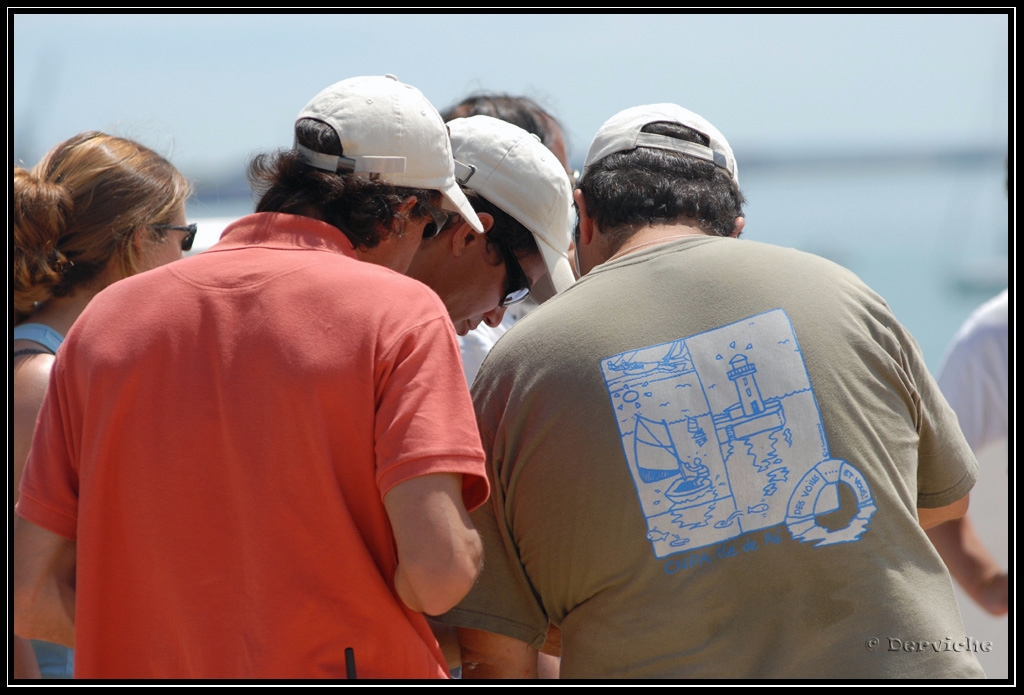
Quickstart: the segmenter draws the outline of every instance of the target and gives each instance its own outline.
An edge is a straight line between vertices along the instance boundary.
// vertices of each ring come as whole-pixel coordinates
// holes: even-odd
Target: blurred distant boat
[[[952,286],[957,290],[964,293],[975,293],[993,295],[1008,287],[1008,255],[994,255],[965,260],[951,270],[949,281]]]

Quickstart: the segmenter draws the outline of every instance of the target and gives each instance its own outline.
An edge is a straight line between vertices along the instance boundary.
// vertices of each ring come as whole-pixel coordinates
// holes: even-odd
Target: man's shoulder
[[[546,341],[557,342],[565,340],[562,330],[566,323],[564,317],[575,311],[570,300],[567,304],[565,294],[559,294],[534,309],[496,335],[492,334],[494,341],[487,354],[510,354],[513,359],[529,359],[537,345]]]
[[[1008,289],[1004,289],[1003,291],[983,304],[976,310],[972,314],[969,320],[969,323],[991,326],[1005,326],[1008,321]]]
[[[805,271],[852,278],[860,282],[855,273],[844,266],[830,259],[802,249],[778,245],[753,239],[732,239],[729,243],[720,245],[716,248],[752,259],[763,259],[766,264],[786,264],[779,272]]]
[[[272,248],[260,259],[236,257],[229,253],[205,252],[126,278],[102,290],[88,305],[76,325],[79,330],[95,337],[113,331],[122,334],[130,327],[132,333],[149,327],[169,331],[173,325],[195,325],[200,314],[216,306],[225,307],[219,315],[222,321],[245,304],[240,297],[250,296],[268,311],[283,311],[297,315],[313,308],[326,322],[351,321],[392,326],[397,331],[449,316],[440,299],[427,285],[382,266],[358,260],[344,253],[299,254]]]

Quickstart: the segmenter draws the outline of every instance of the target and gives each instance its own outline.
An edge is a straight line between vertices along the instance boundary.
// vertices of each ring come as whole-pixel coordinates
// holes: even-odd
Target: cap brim
[[[484,228],[480,220],[463,192],[457,182],[447,188],[440,191],[447,204],[442,205],[443,209],[451,212],[455,212],[462,216],[477,233],[484,233]]]
[[[569,288],[575,281],[575,276],[566,254],[559,252],[538,236],[533,236],[540,250],[547,272],[545,277],[531,287],[531,295],[537,303],[542,303],[556,294]]]

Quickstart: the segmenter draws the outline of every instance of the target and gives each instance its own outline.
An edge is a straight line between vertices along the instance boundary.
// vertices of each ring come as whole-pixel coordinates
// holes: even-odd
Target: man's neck
[[[624,256],[635,251],[673,241],[690,236],[710,236],[698,227],[686,224],[674,224],[670,225],[654,225],[642,228],[629,237],[605,262]]]

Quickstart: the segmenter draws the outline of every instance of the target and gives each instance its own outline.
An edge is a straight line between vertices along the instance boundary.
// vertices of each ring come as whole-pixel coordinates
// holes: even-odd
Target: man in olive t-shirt
[[[964,513],[977,466],[916,345],[879,297],[845,269],[809,254],[738,239],[744,224],[735,158],[723,136],[706,120],[673,104],[629,108],[604,124],[591,146],[575,198],[580,215],[575,237],[581,281],[516,324],[486,358],[472,390],[493,487],[491,501],[472,516],[483,537],[487,561],[476,588],[444,618],[460,627],[465,678],[527,676],[550,621],[563,629],[562,678],[772,677],[982,677],[974,652],[986,645],[964,634],[948,574],[923,529]]]

